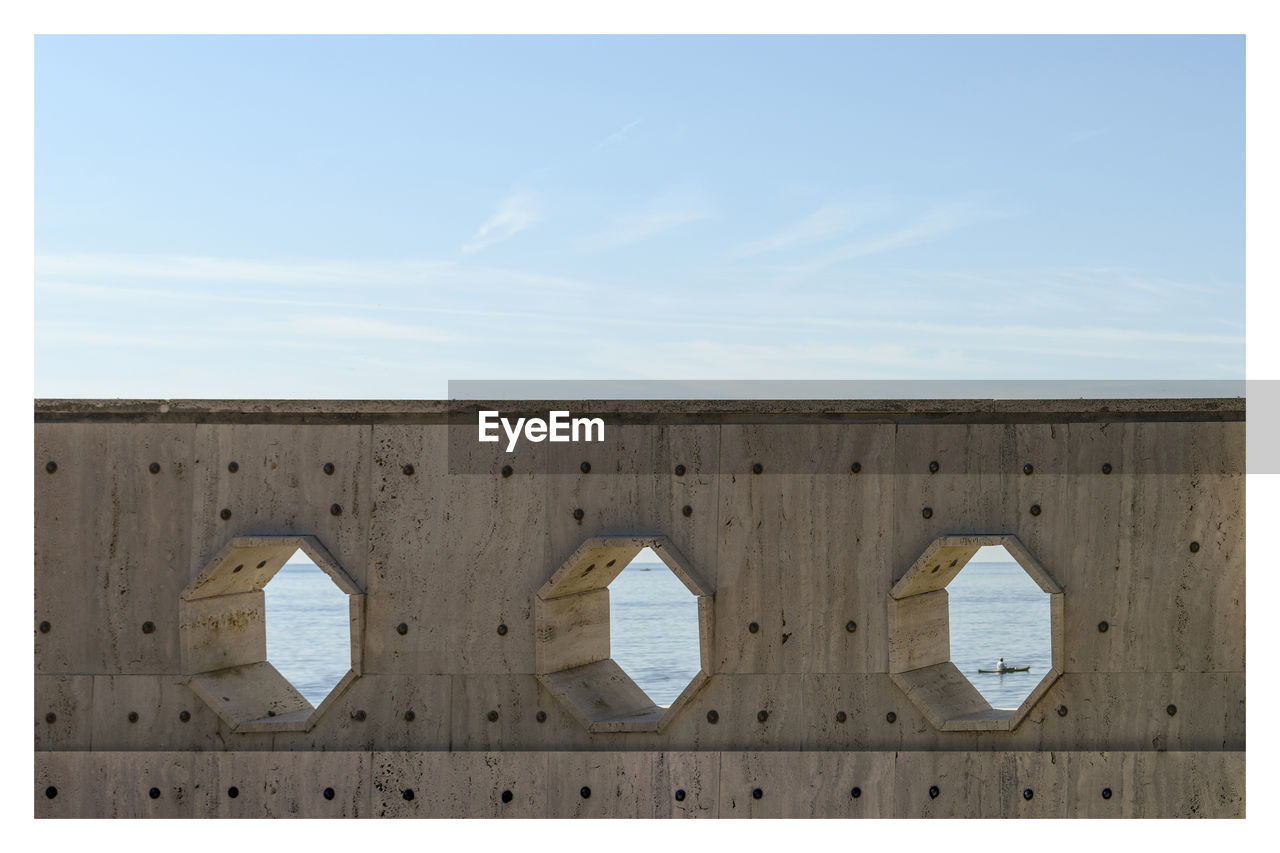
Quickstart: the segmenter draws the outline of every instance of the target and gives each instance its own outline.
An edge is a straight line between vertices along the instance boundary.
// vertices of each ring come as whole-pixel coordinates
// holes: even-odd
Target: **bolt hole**
[[[39,625],[39,631],[42,633],[49,633],[51,629],[51,623],[47,621],[42,621]]]
[[[234,799],[239,796],[239,790],[237,786],[232,786],[227,789],[227,793],[228,797]]]
[[[46,463],[45,469],[48,474],[54,474],[58,467],[55,461],[50,461]]]
[[[244,568],[243,564],[241,564],[233,568],[232,572],[234,573],[238,573]]]
[[[237,462],[232,461],[228,463],[227,470],[231,473],[235,473],[239,470],[239,466]]]
[[[887,713],[885,718],[887,722],[891,724],[896,722],[897,717],[895,712],[891,711]]]
[[[492,710],[487,713],[487,719],[491,722],[496,722],[499,718],[499,714],[496,710]]]
[[[770,713],[766,710],[760,710],[757,715],[758,722],[763,723],[767,722]]]
[[[1102,789],[1101,794],[1102,798],[1107,800],[1111,799],[1112,795],[1112,789],[1108,788]]]
[[[412,710],[408,710],[404,712],[403,719],[406,722],[411,722],[415,720],[415,712]]]
[[[589,462],[583,461],[580,465],[580,471],[584,474],[588,474],[591,470],[591,466]]]
[[[323,797],[327,800],[333,800],[335,796],[335,790],[331,787],[326,787],[322,793]]]
[[[1197,553],[1200,549],[1200,545],[1197,541],[1192,541],[1189,546],[1190,553]]]
[[[508,632],[508,627],[504,624],[500,624],[497,628],[497,633],[501,636],[505,636]]]
[[[1101,468],[1103,475],[1110,475],[1113,470],[1113,466],[1109,463],[1104,463]]]
[[[860,473],[862,467],[860,462],[852,462],[851,469],[852,473]]]
[[[501,802],[505,804],[510,803],[513,799],[513,795],[512,791],[508,790],[504,790],[501,795]]]
[[[1023,790],[1022,795],[1024,799],[1028,801],[1032,800],[1034,796],[1034,792],[1032,788],[1028,788]]]
[[[335,472],[335,467],[333,463],[329,462],[324,464],[323,468],[323,472],[327,475],[331,475]]]
[[[407,623],[401,622],[396,627],[396,632],[400,635],[406,635],[408,630]]]
[[[57,797],[58,793],[58,789],[54,786],[48,786],[45,790],[45,796],[49,799],[53,799]]]
[[[686,517],[690,517],[693,513],[693,509],[690,505],[685,505],[682,509],[682,514]]]
[[[931,799],[934,799],[938,797],[940,793],[939,787],[935,785],[930,787],[928,791],[928,794]]]
[[[190,711],[184,710],[179,713],[179,718],[181,722],[185,723],[190,721],[191,716]]]
[[[754,788],[752,792],[752,798],[758,800],[762,799],[763,795],[763,790],[760,788]]]
[[[926,519],[932,518],[933,514],[932,508],[928,507],[924,507],[922,510],[922,517]]]
[[[711,724],[715,724],[719,721],[719,716],[717,711],[713,709],[708,711],[706,717],[707,721]]]
[[[748,627],[748,631],[753,634],[758,633],[759,631],[759,625],[755,621],[749,623]]]
[[[46,714],[46,723],[51,724],[55,723],[57,718],[55,713],[51,712]]]
[[[761,474],[763,470],[763,465],[757,462],[753,464],[752,469],[753,474]]]
[[[1169,716],[1175,716],[1178,710],[1175,704],[1170,704],[1166,707],[1166,711]]]
[[[139,717],[138,712],[132,711],[128,713],[127,718],[130,723],[135,723],[139,721]]]
[[[674,472],[676,476],[684,476],[686,472],[686,468],[683,464],[679,464],[675,467]]]
[[[686,798],[686,792],[682,789],[678,789],[675,793],[674,797],[677,802],[683,802]]]
[[[155,787],[151,787],[148,793],[149,797],[154,800],[160,798],[161,794],[160,788]]]
[[[266,564],[267,561],[264,560],[257,564],[256,568],[259,569],[263,568]]]
[[[580,790],[580,796],[582,799],[586,799],[590,798],[591,794],[591,789],[587,786],[583,786]]]
[[[402,798],[406,801],[412,801],[416,798],[413,789],[405,789],[402,794]]]
[[[847,716],[846,712],[842,711],[838,711],[835,718],[838,723],[842,723],[846,722]]]
[[[141,629],[144,634],[150,634],[155,631],[155,627],[154,623],[150,621],[147,621],[142,624]]]
[[[161,466],[155,462],[150,463],[148,470],[152,475],[157,474],[161,471]]]
[[[543,723],[547,720],[547,715],[545,711],[540,711],[536,712],[535,718],[538,723]]]
[[[1106,620],[1099,622],[1097,628],[1100,633],[1106,633],[1109,629],[1109,624]]]
[[[852,788],[850,793],[852,798],[855,799],[860,798],[862,794],[861,788],[857,786]]]
[[[512,466],[508,465],[504,465],[501,470],[501,476],[504,478],[508,478],[513,475],[513,470]]]

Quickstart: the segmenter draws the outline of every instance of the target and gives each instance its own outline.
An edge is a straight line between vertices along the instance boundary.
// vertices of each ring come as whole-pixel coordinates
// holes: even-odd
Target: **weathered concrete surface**
[[[501,401],[490,408],[539,413],[555,407],[606,415],[609,441],[601,445],[521,445],[511,455],[475,442],[474,403],[434,401],[37,401],[35,451],[35,725],[37,772],[81,779],[36,808],[118,814],[475,814],[676,816],[930,814],[1156,816],[1242,812],[1244,713],[1244,405],[1242,400],[979,401]],[[180,593],[234,537],[316,536],[364,594],[364,623],[352,640],[362,662],[345,691],[321,708],[310,731],[235,731],[183,683]],[[932,542],[944,536],[1015,535],[1060,588],[1061,674],[1011,731],[941,731],[892,680],[888,593]],[[585,541],[663,535],[715,595],[703,597],[703,666],[710,678],[655,731],[592,731],[538,682],[536,593]],[[267,802],[274,774],[317,774],[342,756],[364,756],[359,787],[313,803],[305,791]],[[246,779],[238,799],[196,797],[193,785],[224,767]],[[1105,802],[1074,775],[1058,780],[1064,754],[1091,780],[1128,792]],[[501,785],[518,784],[508,809],[453,794]],[[811,779],[872,778],[858,799]],[[419,776],[434,794],[405,801],[393,788]],[[1005,782],[1035,778],[1033,800],[1005,798]],[[940,797],[920,799],[918,782],[946,771]],[[168,785],[157,802],[134,790],[143,775]],[[663,786],[678,777],[687,797],[678,803]],[[881,766],[895,752],[912,758]]]

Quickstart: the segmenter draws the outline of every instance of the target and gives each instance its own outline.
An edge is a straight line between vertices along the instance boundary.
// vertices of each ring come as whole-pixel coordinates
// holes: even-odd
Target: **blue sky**
[[[1244,377],[1244,39],[1240,37],[605,38],[207,37],[39,37],[36,42],[36,396],[153,397],[444,397],[448,379],[750,378],[1194,379]]]

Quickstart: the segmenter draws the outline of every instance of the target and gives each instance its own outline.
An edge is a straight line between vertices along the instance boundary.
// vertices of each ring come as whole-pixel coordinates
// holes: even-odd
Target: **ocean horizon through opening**
[[[610,628],[610,655],[656,705],[670,706],[700,670],[700,653],[697,599],[650,547],[640,551],[609,586]]]
[[[264,588],[265,599],[267,660],[314,706],[318,707],[351,668],[351,631],[349,597],[300,549],[294,553]]]

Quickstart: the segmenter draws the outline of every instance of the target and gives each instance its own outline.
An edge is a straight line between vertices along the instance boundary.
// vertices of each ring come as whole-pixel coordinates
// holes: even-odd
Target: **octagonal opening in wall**
[[[227,544],[183,591],[179,603],[182,668],[189,685],[235,732],[308,731],[360,674],[364,600],[361,590],[316,538],[308,536],[237,537]],[[331,638],[330,643],[346,642],[350,652],[350,666],[317,707],[268,660],[266,587],[299,550],[346,598],[348,618],[345,635]],[[330,630],[340,632],[342,626],[334,625]]]
[[[888,605],[890,677],[936,728],[946,731],[1009,730],[1015,728],[1061,674],[1063,658],[1063,595],[1061,589],[1035,557],[1013,535],[944,536],[932,542],[891,590]],[[1003,548],[1016,568],[997,563],[978,566],[984,548]],[[976,564],[969,574],[990,576],[967,578],[957,585],[954,603],[948,589],[972,560]],[[1017,573],[1020,589],[999,581],[1009,570]],[[990,598],[985,607],[978,598]]]
[[[661,731],[710,677],[713,589],[665,537],[652,536],[597,537],[585,541],[539,590],[535,598],[536,620],[536,668],[539,681],[591,732]],[[699,669],[667,707],[655,702],[611,656],[610,586],[636,557],[648,547],[696,601]]]

